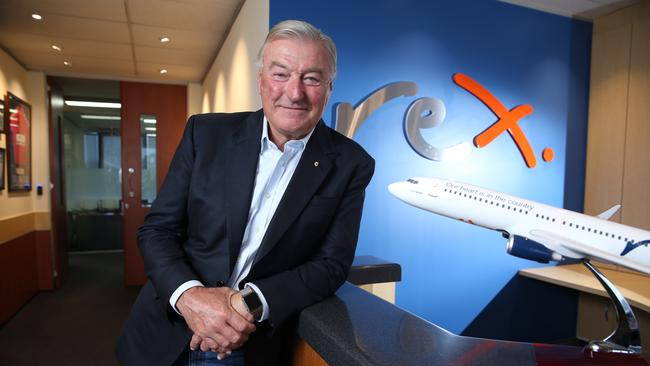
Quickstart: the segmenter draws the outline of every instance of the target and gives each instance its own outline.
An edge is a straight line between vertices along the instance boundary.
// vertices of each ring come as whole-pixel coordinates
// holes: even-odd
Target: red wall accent
[[[52,268],[50,231],[34,231],[0,245],[0,324],[4,323],[40,289],[51,289],[53,281]]]
[[[51,231],[35,231],[35,242],[34,240],[36,254],[37,274],[37,285],[39,290],[50,290],[54,289],[53,262],[53,256],[51,236]]]

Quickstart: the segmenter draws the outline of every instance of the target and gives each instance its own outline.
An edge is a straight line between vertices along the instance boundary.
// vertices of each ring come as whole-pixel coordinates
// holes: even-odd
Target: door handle
[[[133,183],[133,178],[135,171],[135,169],[131,167],[128,168],[127,185],[128,198],[133,198],[134,196]]]

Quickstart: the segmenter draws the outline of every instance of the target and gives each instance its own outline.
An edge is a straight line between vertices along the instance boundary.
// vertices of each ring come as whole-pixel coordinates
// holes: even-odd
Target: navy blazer
[[[169,305],[171,294],[185,281],[198,280],[209,286],[228,279],[238,256],[250,208],[260,149],[263,111],[253,112],[195,115],[190,118],[165,180],[151,209],[138,233],[138,241],[148,278],[135,303],[117,345],[117,357],[124,365],[170,365],[188,347],[191,333],[184,321]],[[247,364],[272,364],[289,332],[281,331],[300,310],[334,293],[347,277],[355,252],[365,191],[374,171],[374,160],[356,143],[333,130],[320,121],[307,144],[297,167],[269,225],[248,275],[241,283],[254,282],[261,290],[269,304],[270,318],[258,326],[244,346]]]

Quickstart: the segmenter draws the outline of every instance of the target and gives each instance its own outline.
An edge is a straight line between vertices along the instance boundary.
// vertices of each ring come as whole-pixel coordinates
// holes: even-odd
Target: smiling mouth
[[[308,108],[303,106],[289,106],[279,105],[278,107],[285,109],[296,111],[308,111]]]

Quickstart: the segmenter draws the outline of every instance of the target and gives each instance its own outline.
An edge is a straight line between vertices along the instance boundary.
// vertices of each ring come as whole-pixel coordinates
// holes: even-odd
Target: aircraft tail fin
[[[614,206],[598,215],[596,216],[602,219],[608,220],[620,209],[621,205],[619,204],[615,205]]]

